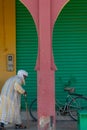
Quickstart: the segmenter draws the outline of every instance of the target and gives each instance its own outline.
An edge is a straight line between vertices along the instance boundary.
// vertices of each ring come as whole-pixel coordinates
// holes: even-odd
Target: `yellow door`
[[[0,91],[4,83],[10,76],[15,75],[16,69],[16,20],[15,13],[16,15],[15,10],[15,0],[0,0]]]

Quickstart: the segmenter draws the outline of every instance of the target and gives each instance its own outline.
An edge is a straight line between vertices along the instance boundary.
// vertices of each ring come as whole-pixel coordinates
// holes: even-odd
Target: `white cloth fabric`
[[[23,78],[23,76],[27,76],[26,77],[28,76],[28,72],[27,72],[24,70],[19,70],[17,74],[18,76]]]
[[[25,91],[22,87],[21,85],[24,84],[24,79],[20,76],[16,75],[16,76],[9,78],[4,85],[1,92],[0,99],[0,122],[9,123],[21,124],[20,108],[21,94],[23,94]]]

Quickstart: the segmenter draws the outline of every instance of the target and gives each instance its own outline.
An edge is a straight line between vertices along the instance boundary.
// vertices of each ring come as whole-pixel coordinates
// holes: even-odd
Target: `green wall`
[[[22,69],[26,70],[27,72],[28,70],[29,75],[27,79],[26,80],[26,85],[24,87],[25,89],[28,93],[28,103],[30,103],[37,94],[36,89],[37,91],[37,77],[35,69],[36,61],[37,57],[38,41],[36,29],[34,22],[31,16],[28,11],[24,6],[24,5],[21,4],[19,0],[16,0],[16,42],[17,64],[17,70]],[[22,108],[26,107],[25,106],[24,102],[24,98],[22,95]]]
[[[56,91],[56,97],[64,101],[64,96],[67,94],[63,91],[64,85],[64,84],[68,84],[67,83],[70,78],[71,84],[72,82],[71,87],[75,87],[76,88],[76,92],[82,93],[87,95],[87,0],[70,0],[70,1],[64,8],[61,12],[55,24],[53,34],[53,48],[55,63],[58,69],[55,73],[55,79],[56,85],[55,83]],[[29,76],[26,82],[26,87],[25,87],[28,92],[28,98],[29,104],[33,98],[36,97],[37,83],[36,71],[34,70],[36,62],[37,55],[38,41],[37,34],[34,22],[31,16],[26,8],[18,1],[20,0],[16,0],[16,25],[17,43],[16,47],[17,53],[17,70],[21,69],[25,69],[29,72]],[[22,108],[24,108],[24,96],[22,99]]]
[[[87,96],[87,0],[70,0],[70,1],[64,8],[60,14],[55,24],[53,35],[53,48],[54,52],[55,62],[58,68],[58,70],[56,73],[56,96],[61,99],[65,98],[64,97],[64,93],[63,91],[64,85],[70,78],[72,83],[71,86],[76,88],[76,92],[86,94]]]

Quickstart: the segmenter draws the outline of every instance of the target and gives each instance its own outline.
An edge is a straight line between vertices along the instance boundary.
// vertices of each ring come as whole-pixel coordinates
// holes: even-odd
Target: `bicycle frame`
[[[71,94],[68,94],[66,97],[65,103],[62,103],[58,100],[56,100],[56,111],[59,112],[60,112],[59,115],[63,114],[67,114],[69,112],[68,109],[69,104],[73,98]],[[57,111],[57,110],[58,110],[59,111]]]
[[[75,91],[70,91],[75,89],[71,88],[67,87],[69,88],[67,88],[64,90],[68,92],[68,93],[66,97],[65,103],[60,102],[62,101],[56,100],[55,108],[56,110],[56,118],[58,114],[59,115],[68,115],[73,119],[76,121],[78,120],[78,114],[77,114],[79,110],[87,110],[87,97],[81,94],[77,94],[73,92]],[[30,107],[30,111],[29,109],[30,113],[30,114],[34,121],[37,121],[37,114],[35,116],[34,111],[33,107],[35,106],[36,103],[37,105],[37,99],[34,99],[31,104]],[[36,111],[37,112],[37,108]]]

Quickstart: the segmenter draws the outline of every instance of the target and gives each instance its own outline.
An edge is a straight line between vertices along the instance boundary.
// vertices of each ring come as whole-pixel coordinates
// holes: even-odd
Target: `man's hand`
[[[27,96],[27,92],[25,90],[24,95],[25,96]]]

